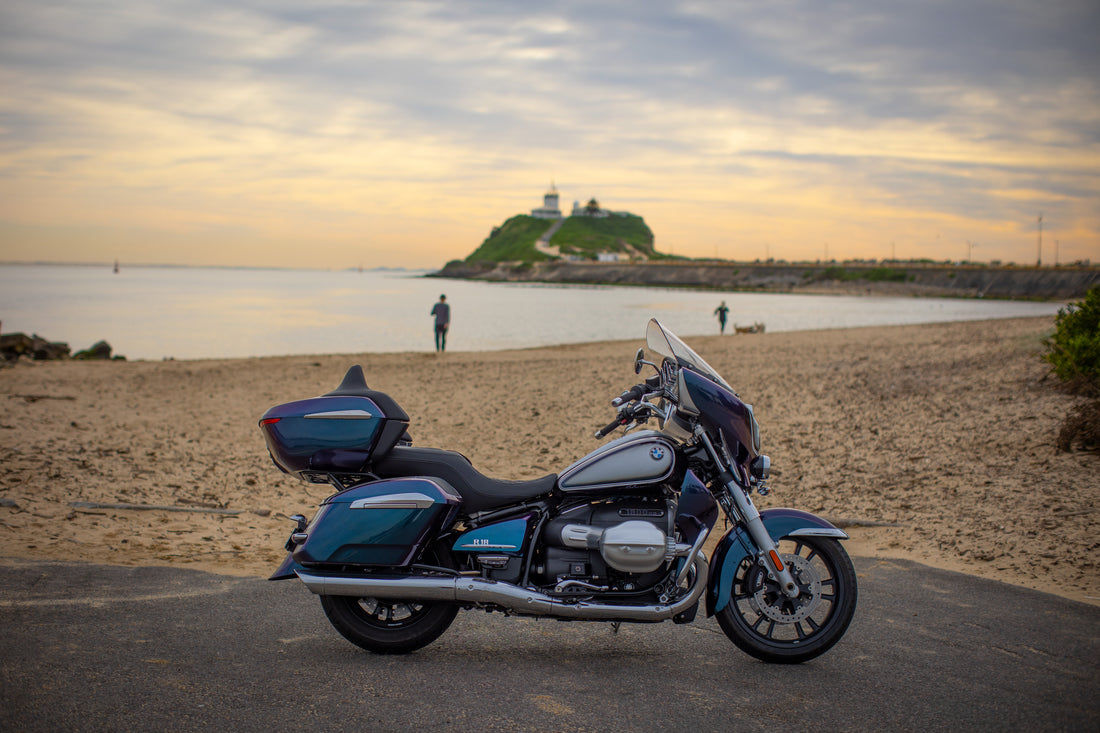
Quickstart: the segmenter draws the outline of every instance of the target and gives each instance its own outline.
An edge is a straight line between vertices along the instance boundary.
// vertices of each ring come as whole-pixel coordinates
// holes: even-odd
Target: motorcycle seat
[[[557,482],[557,475],[553,474],[527,481],[498,480],[486,476],[477,471],[466,457],[454,451],[397,445],[381,458],[372,464],[370,471],[381,478],[395,478],[407,476],[431,476],[444,479],[462,496],[463,512],[468,513],[490,510],[550,494]]]

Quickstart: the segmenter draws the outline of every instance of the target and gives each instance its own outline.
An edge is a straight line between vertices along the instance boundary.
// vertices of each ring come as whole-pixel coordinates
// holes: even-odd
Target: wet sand
[[[591,435],[614,416],[608,401],[634,382],[632,354],[642,343],[642,322],[637,340],[502,352],[362,354],[165,362],[24,362],[0,370],[0,531],[4,557],[91,561],[127,565],[176,565],[234,574],[267,576],[281,560],[292,513],[311,515],[330,487],[303,483],[278,471],[269,459],[256,421],[273,404],[320,395],[335,388],[350,364],[362,364],[371,388],[389,393],[410,415],[414,444],[459,450],[487,475],[520,480],[559,471],[600,444]],[[758,506],[793,506],[823,515],[847,527],[851,555],[904,558],[1100,604],[1097,515],[1100,492],[1100,459],[1093,454],[1056,452],[1059,422],[1079,399],[1060,392],[1038,355],[1054,319],[1032,318],[948,324],[697,338],[687,340],[754,406],[773,465],[772,491]],[[72,502],[155,505],[193,512],[72,506]]]

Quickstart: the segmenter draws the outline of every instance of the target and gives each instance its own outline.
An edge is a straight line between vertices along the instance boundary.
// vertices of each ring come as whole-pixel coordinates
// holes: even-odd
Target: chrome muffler
[[[312,593],[323,595],[339,595],[412,601],[436,601],[462,603],[493,604],[519,614],[589,620],[654,622],[667,620],[691,608],[701,597],[706,587],[709,569],[704,554],[697,551],[694,562],[695,577],[687,595],[675,603],[643,606],[631,605],[614,605],[586,602],[570,602],[511,584],[475,577],[406,576],[387,578],[374,578],[350,576],[327,576],[297,569],[297,575]]]

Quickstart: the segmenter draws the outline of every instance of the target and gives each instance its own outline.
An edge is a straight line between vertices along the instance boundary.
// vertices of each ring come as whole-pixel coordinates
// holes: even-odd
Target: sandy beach
[[[5,558],[76,560],[128,565],[179,565],[222,573],[267,576],[281,560],[292,513],[312,514],[331,488],[307,484],[279,472],[269,458],[256,421],[273,404],[319,395],[336,387],[349,365],[362,364],[371,387],[389,393],[410,415],[414,444],[459,450],[486,474],[501,478],[531,478],[559,471],[598,445],[591,434],[614,416],[608,400],[633,383],[632,353],[643,344],[644,320],[639,319],[637,340],[502,352],[427,354],[357,354],[229,360],[142,362],[23,362],[0,370],[0,526]],[[847,526],[850,554],[916,561],[1100,604],[1097,515],[1100,498],[1100,459],[1094,454],[1057,452],[1055,442],[1060,421],[1079,399],[1061,392],[1038,355],[1054,319],[1033,318],[962,323],[687,339],[756,408],[765,451],[773,461],[772,493],[759,506],[790,506],[814,512]],[[195,512],[72,506],[74,502],[168,506]]]

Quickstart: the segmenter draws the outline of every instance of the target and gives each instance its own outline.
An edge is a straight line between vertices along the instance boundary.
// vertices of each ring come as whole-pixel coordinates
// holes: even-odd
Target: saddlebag
[[[426,544],[455,519],[461,500],[452,487],[441,479],[429,477],[406,477],[361,484],[336,494],[325,500],[303,534],[293,536],[293,560],[305,567],[356,565],[361,566],[407,566],[418,556]]]

